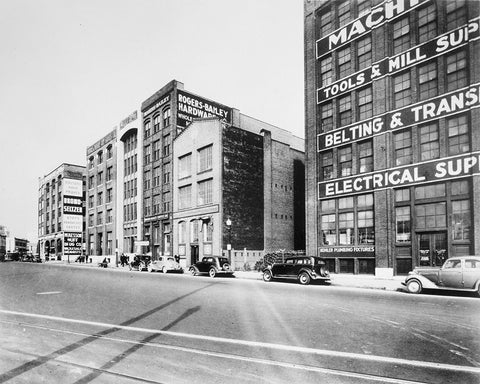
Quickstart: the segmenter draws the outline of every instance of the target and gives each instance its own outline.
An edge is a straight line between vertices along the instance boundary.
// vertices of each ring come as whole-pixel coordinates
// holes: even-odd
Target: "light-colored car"
[[[183,269],[178,262],[175,261],[173,257],[165,256],[159,256],[158,260],[151,261],[147,267],[148,272],[160,271],[164,273],[171,272],[184,273]]]
[[[463,256],[461,257],[453,257],[446,260],[442,267],[417,267],[409,273],[404,282],[402,283],[410,293],[420,293],[424,289],[437,289],[476,292],[480,295],[480,256]]]

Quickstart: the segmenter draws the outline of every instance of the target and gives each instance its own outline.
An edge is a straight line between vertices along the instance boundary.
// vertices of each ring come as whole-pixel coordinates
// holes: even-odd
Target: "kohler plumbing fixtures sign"
[[[406,13],[419,6],[430,2],[430,0],[393,0],[386,1],[378,6],[371,9],[370,13],[363,16],[334,31],[334,32],[320,39],[316,42],[317,58],[318,58],[350,42],[372,30],[393,19]]]
[[[457,156],[405,166],[363,174],[332,181],[326,181],[318,183],[318,195],[319,199],[336,197],[351,194],[362,193],[389,188],[402,187],[417,184],[439,181],[480,174],[480,152],[476,152],[463,155]]]
[[[64,178],[63,183],[63,230],[70,232],[82,232],[83,228],[83,190],[82,186],[83,186],[82,180]]]
[[[210,101],[188,93],[184,91],[177,91],[178,110],[177,113],[177,125],[181,127],[186,127],[194,118],[217,117],[230,124],[232,123],[232,109],[223,105]]]
[[[468,110],[472,108],[476,108],[480,106],[480,82],[469,87],[464,88],[397,110],[362,121],[349,126],[344,127],[318,135],[317,140],[318,151],[326,150],[331,148],[374,136],[385,132],[388,130],[395,130],[426,122]]]
[[[421,63],[438,56],[449,52],[479,38],[480,36],[480,17],[472,20],[467,24],[427,42],[392,57],[387,57],[369,67],[337,81],[317,90],[317,103],[321,103],[335,97],[365,85],[375,80],[398,72],[413,65]]]

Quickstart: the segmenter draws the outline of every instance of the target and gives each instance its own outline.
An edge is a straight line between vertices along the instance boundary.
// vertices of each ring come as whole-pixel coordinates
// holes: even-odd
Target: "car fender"
[[[302,268],[298,271],[298,275],[299,275],[303,272],[309,273],[308,274],[309,276],[313,278],[313,274],[311,269],[307,268]]]
[[[409,280],[415,279],[419,281],[422,285],[423,288],[430,289],[435,289],[440,287],[438,286],[430,280],[423,276],[419,274],[415,274],[415,275],[408,276],[405,282],[406,283],[408,283]]]

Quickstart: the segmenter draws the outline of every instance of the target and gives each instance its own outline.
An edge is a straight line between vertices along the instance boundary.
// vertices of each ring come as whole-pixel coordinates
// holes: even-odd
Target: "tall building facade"
[[[304,0],[307,191],[307,252],[326,257],[332,271],[349,273],[404,274],[416,266],[440,265],[449,256],[480,253],[480,160],[479,65],[479,2],[466,0],[393,0],[384,2],[376,0],[348,0],[340,1]]]
[[[38,246],[41,258],[47,261],[52,260],[74,261],[84,253],[83,246],[85,242],[85,201],[86,179],[86,170],[84,166],[63,163],[47,175],[39,179],[38,220]]]

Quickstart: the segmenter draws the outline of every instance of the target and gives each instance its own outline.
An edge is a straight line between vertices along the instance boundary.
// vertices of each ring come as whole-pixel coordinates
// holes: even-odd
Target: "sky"
[[[304,136],[303,1],[297,0],[0,0],[0,225],[6,226],[12,236],[28,239],[33,242],[37,240],[39,177],[43,177],[63,163],[86,165],[86,148],[108,133],[144,101],[172,79],[183,82],[186,90],[225,105],[239,109],[242,113],[285,129],[300,137]]]

